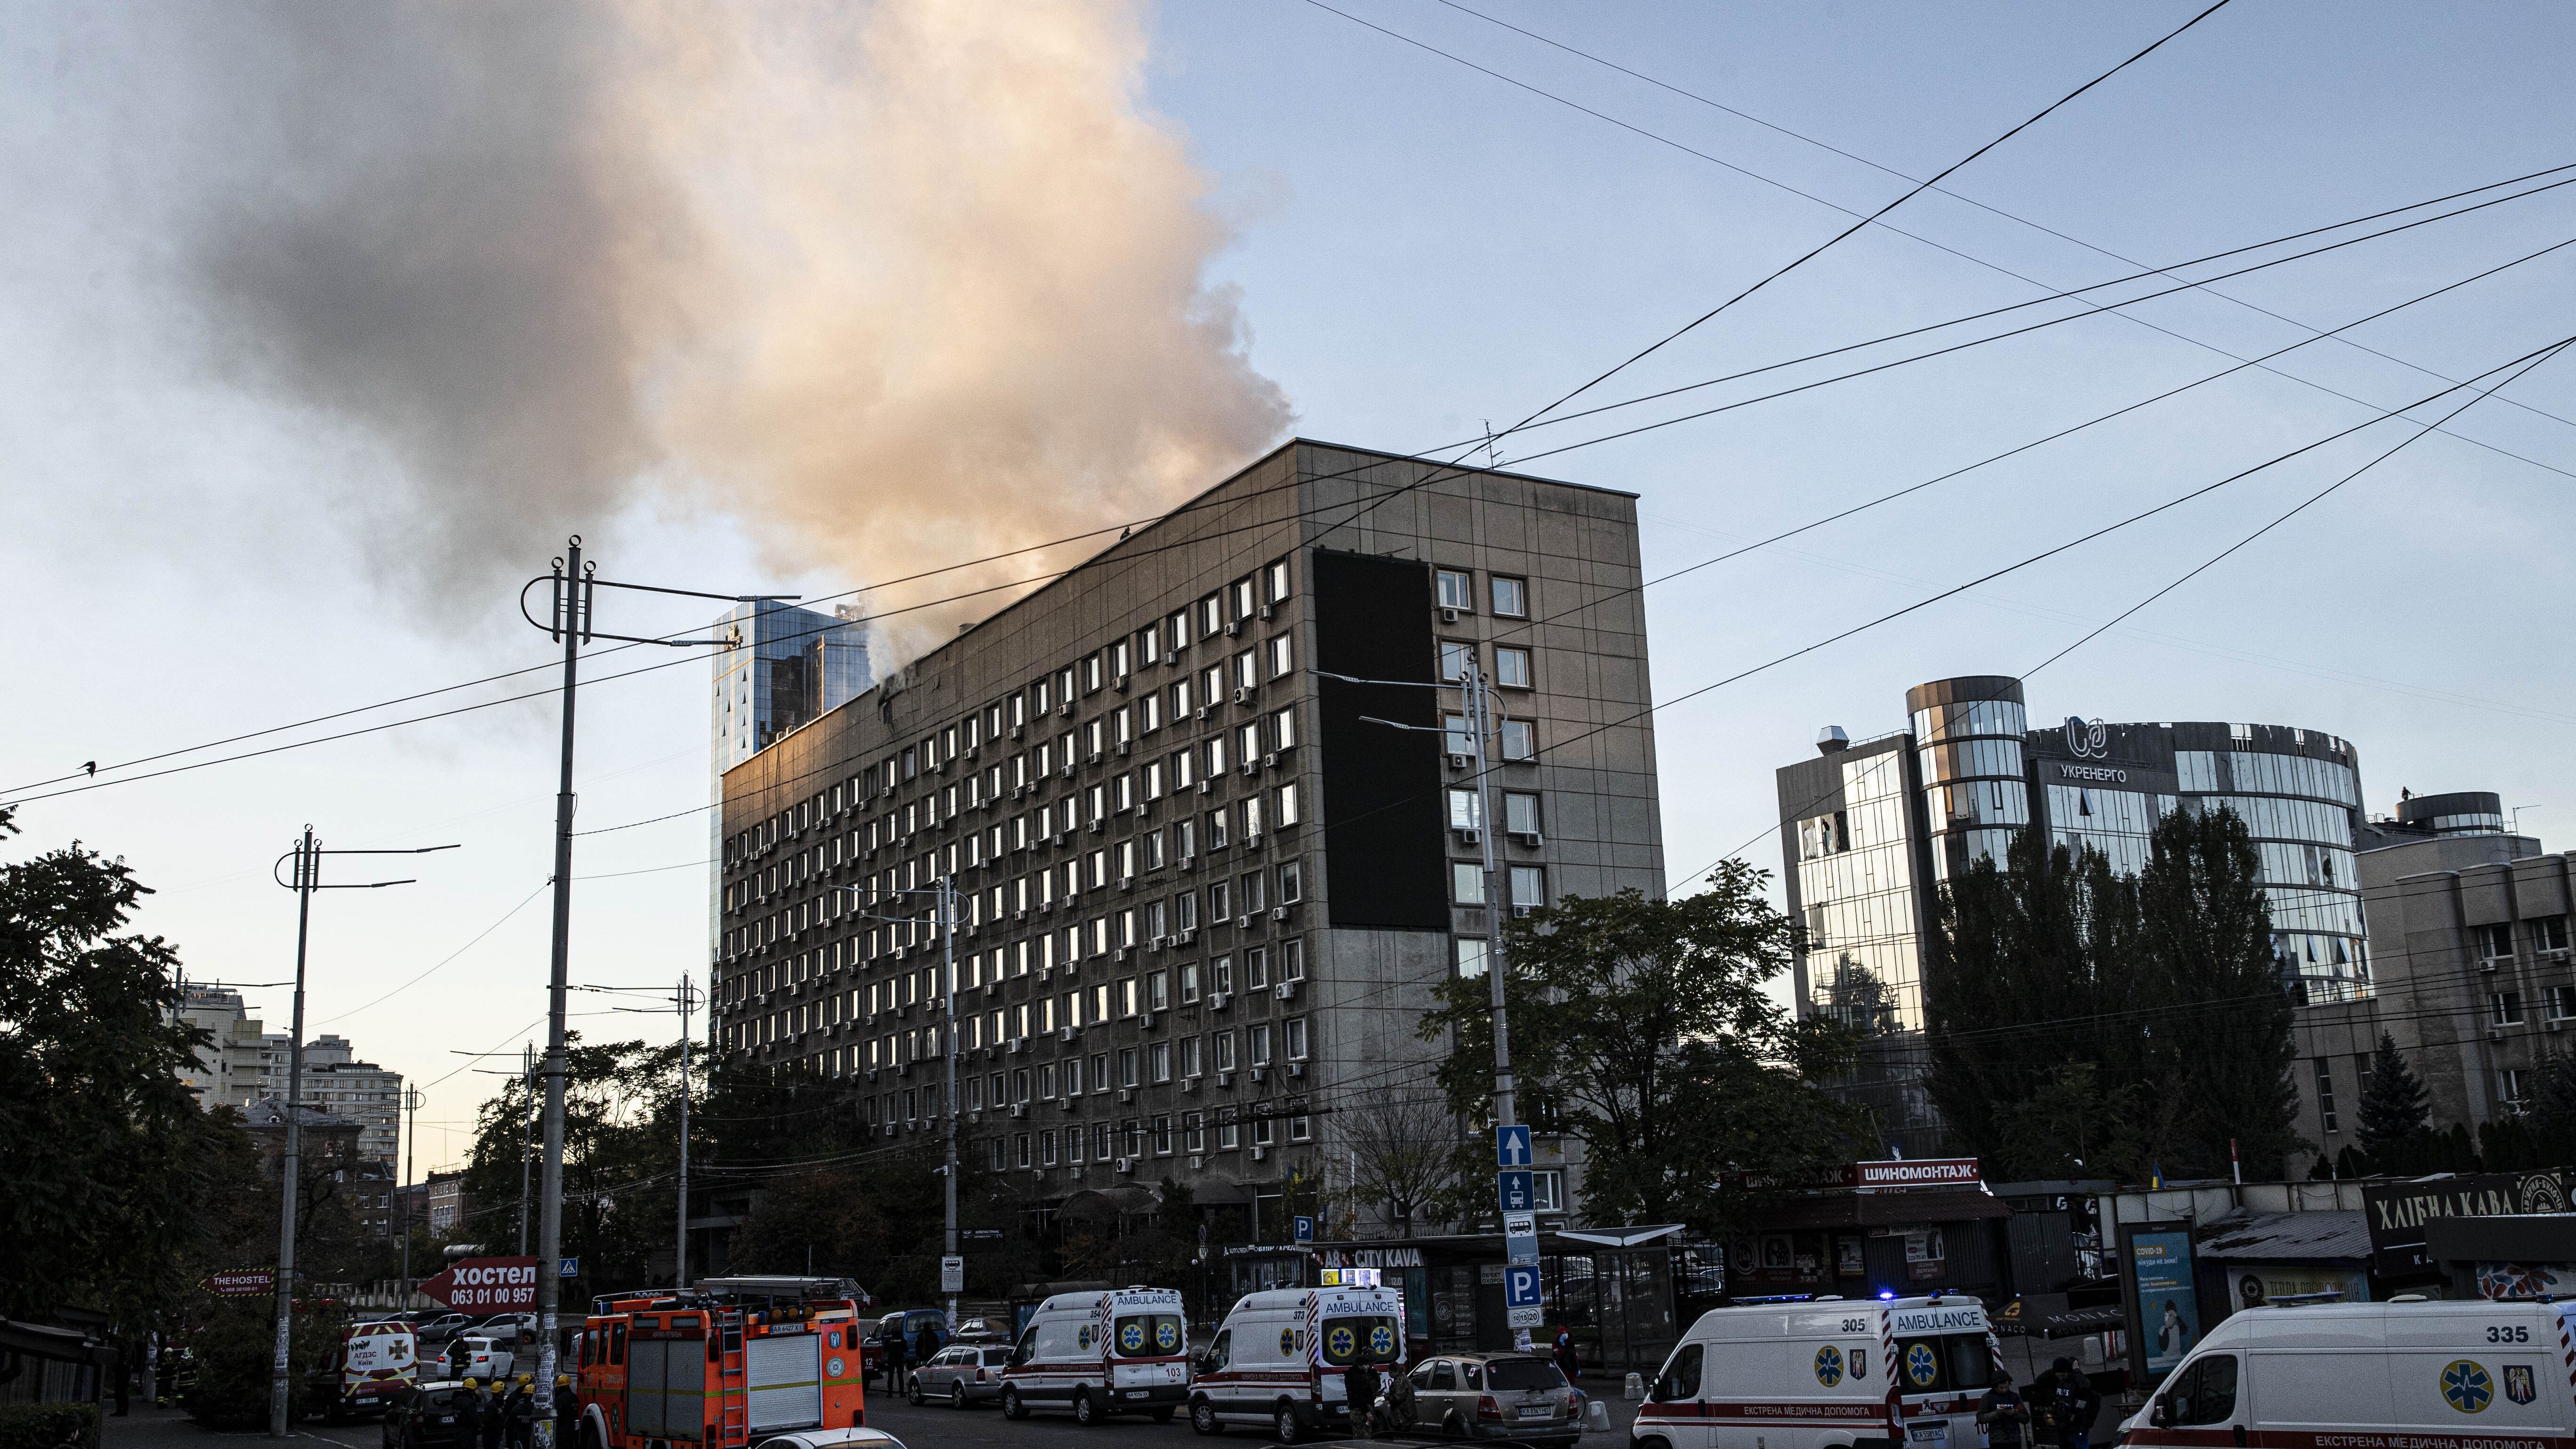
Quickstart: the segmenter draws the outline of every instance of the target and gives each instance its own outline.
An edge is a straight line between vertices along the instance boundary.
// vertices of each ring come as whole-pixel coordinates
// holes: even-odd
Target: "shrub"
[[[100,1422],[97,1405],[82,1403],[0,1404],[0,1449],[59,1449],[67,1443],[76,1442],[86,1449],[98,1449],[100,1442]]]

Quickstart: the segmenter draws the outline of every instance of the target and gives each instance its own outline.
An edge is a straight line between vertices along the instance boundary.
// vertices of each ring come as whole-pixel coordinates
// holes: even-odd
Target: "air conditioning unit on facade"
[[[1268,1148],[1261,1145],[1255,1145],[1250,1148],[1250,1156],[1253,1161],[1262,1161],[1266,1156]]]
[[[1014,1118],[1024,1118],[1027,1114],[1027,1103],[1013,1103],[1010,1108],[1010,1116]]]
[[[1253,691],[1250,687],[1238,686],[1232,690],[1232,699],[1235,704],[1240,705],[1250,702],[1253,697]]]
[[[1275,998],[1283,1002],[1295,999],[1300,982],[1293,980],[1287,980],[1277,984],[1275,988]]]
[[[1439,610],[1441,622],[1454,624],[1458,620],[1459,612],[1455,607],[1443,607]]]
[[[1447,757],[1449,768],[1453,770],[1463,770],[1467,768],[1470,762],[1470,755],[1452,752]]]
[[[1196,1091],[1197,1084],[1195,1078],[1183,1078],[1179,1083],[1179,1090],[1185,1093],[1192,1093]]]
[[[1289,917],[1289,907],[1285,905],[1272,907],[1270,914],[1273,922],[1286,922]]]

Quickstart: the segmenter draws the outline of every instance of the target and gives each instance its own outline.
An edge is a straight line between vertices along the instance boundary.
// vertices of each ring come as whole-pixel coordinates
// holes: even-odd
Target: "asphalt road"
[[[867,1424],[893,1434],[909,1449],[1082,1449],[1086,1446],[1151,1445],[1158,1449],[1186,1449],[1204,1442],[1189,1428],[1185,1414],[1162,1426],[1142,1417],[1120,1417],[1094,1430],[1078,1427],[1068,1412],[1036,1411],[1023,1421],[1007,1421],[995,1405],[977,1405],[961,1411],[936,1403],[917,1408],[872,1386],[867,1401]],[[1587,1379],[1580,1386],[1608,1409],[1612,1430],[1587,1433],[1576,1449],[1623,1449],[1635,1406],[1620,1401],[1618,1382]],[[1270,1434],[1257,1426],[1231,1425],[1208,1449],[1229,1445],[1239,1449],[1276,1442]],[[1320,1446],[1350,1446],[1368,1441],[1315,1438],[1300,1442]],[[1426,1438],[1403,1442],[1434,1446],[1447,1441]]]

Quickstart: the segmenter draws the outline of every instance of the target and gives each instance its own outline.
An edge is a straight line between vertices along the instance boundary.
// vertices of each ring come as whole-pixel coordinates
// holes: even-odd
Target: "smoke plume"
[[[385,449],[399,484],[339,500],[419,598],[478,597],[639,500],[712,508],[739,518],[779,568],[824,567],[861,585],[1158,511],[1279,435],[1290,416],[1283,394],[1250,367],[1236,298],[1203,278],[1227,238],[1180,138],[1143,108],[1144,22],[1135,4],[1042,0],[997,4],[889,0],[865,6],[227,6],[182,26],[201,120],[202,204],[180,219],[179,268],[205,316],[204,365],[228,382]],[[897,606],[1038,571],[1026,560],[905,588],[876,602]],[[1002,603],[996,596],[905,618],[916,641]]]

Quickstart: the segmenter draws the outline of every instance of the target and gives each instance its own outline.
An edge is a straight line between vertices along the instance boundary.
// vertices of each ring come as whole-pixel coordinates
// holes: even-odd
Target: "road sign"
[[[1539,1260],[1534,1216],[1526,1213],[1505,1212],[1502,1217],[1507,1247],[1507,1262],[1514,1265],[1535,1265]]]
[[[567,1279],[579,1277],[579,1257],[563,1257],[559,1259],[558,1277]]]
[[[1534,1210],[1533,1174],[1528,1169],[1498,1171],[1498,1204],[1504,1213],[1526,1213]]]
[[[1315,1235],[1315,1219],[1311,1216],[1300,1215],[1293,1218],[1293,1240],[1298,1243],[1313,1242]]]
[[[1527,1125],[1497,1125],[1495,1129],[1498,1167],[1507,1168],[1526,1168],[1531,1166],[1533,1161],[1531,1130]]]
[[[970,1242],[1001,1242],[1005,1236],[1001,1229],[984,1229],[963,1229],[960,1233],[960,1240]]]
[[[1541,1274],[1538,1265],[1508,1265],[1504,1272],[1505,1300],[1506,1308],[1536,1307],[1541,1304]]]
[[[965,1259],[961,1256],[943,1256],[941,1263],[941,1291],[944,1295],[962,1293],[965,1289]]]
[[[418,1285],[421,1292],[456,1310],[486,1313],[533,1310],[536,1306],[539,1259],[531,1257],[465,1259]]]
[[[1507,1327],[1518,1329],[1539,1328],[1544,1324],[1544,1310],[1540,1305],[1507,1309]]]
[[[266,1268],[222,1271],[210,1275],[202,1284],[207,1291],[218,1296],[238,1296],[253,1297],[271,1295],[274,1290],[274,1270]]]

